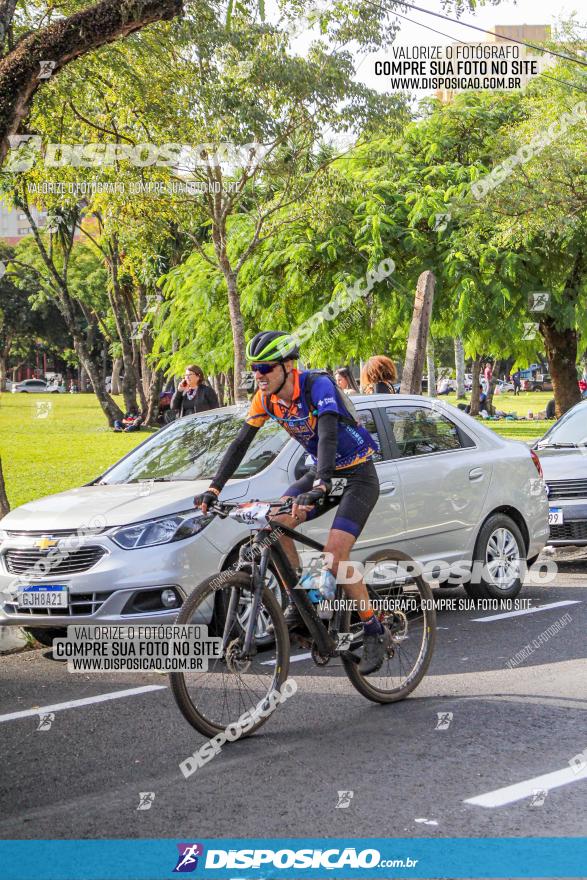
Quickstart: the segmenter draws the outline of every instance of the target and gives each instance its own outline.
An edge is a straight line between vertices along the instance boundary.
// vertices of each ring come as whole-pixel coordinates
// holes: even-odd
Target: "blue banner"
[[[408,838],[316,839],[294,838],[272,839],[193,839],[120,840],[22,840],[0,841],[0,859],[3,880],[160,880],[185,875],[222,880],[277,878],[308,880],[327,878],[368,878],[372,880],[391,878],[471,878],[580,878],[587,877],[587,838]]]

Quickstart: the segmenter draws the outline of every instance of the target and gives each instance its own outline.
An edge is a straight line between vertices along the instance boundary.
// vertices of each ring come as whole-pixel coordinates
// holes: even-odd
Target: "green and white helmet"
[[[280,362],[299,358],[299,347],[295,339],[291,334],[280,331],[262,331],[254,336],[246,346],[246,358],[248,362]]]

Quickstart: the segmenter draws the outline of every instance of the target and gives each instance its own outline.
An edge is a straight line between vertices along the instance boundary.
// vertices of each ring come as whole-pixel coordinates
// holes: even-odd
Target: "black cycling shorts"
[[[339,470],[334,473],[332,491],[313,510],[308,513],[306,519],[310,520],[322,515],[335,507],[338,509],[331,527],[352,534],[355,538],[359,536],[379,497],[380,485],[375,466],[372,459],[353,467]],[[284,491],[284,497],[296,497],[311,490],[317,474],[311,469]]]

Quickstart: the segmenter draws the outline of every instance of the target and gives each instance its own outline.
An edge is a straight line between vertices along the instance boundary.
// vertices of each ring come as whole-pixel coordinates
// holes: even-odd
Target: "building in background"
[[[0,199],[0,239],[11,245],[16,245],[23,238],[31,234],[32,231],[28,219],[23,211],[17,208],[10,208]],[[40,227],[45,226],[47,218],[47,212],[38,210],[36,207],[31,206],[31,213],[34,221]]]
[[[535,25],[521,24],[519,25],[497,25],[493,28],[494,34],[488,34],[485,41],[451,43],[450,45],[453,49],[453,59],[456,59],[456,47],[475,46],[482,46],[489,44],[516,46],[519,50],[518,61],[536,61],[539,73],[553,65],[556,60],[553,56],[519,43],[511,42],[514,40],[537,45],[551,40],[551,25]],[[460,90],[448,90],[443,89],[435,91],[435,96],[443,103],[449,103]],[[528,83],[534,76],[526,74],[520,74],[521,88],[525,88]]]

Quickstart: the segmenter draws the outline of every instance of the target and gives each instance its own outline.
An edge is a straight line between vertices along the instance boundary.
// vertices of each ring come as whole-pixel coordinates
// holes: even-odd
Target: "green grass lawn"
[[[494,405],[497,410],[501,410],[507,413],[515,413],[518,417],[527,416],[529,412],[536,413],[545,411],[547,404],[553,397],[553,392],[522,392],[516,397],[512,391],[504,394],[494,395]],[[498,421],[482,420],[485,425],[499,434],[509,439],[524,441],[540,438],[554,422],[545,420],[509,421],[503,419]],[[469,402],[470,394],[466,394],[466,401],[461,400],[457,401],[455,393],[438,398],[456,406],[460,402]]]
[[[12,508],[43,496],[79,486],[95,477],[145,438],[149,432],[148,428],[135,433],[115,433],[108,428],[106,418],[93,394],[21,394],[1,393],[0,398],[0,450],[8,500]],[[122,398],[116,398],[119,405],[123,406]]]
[[[12,508],[34,499],[81,485],[98,475],[146,437],[149,430],[128,434],[113,433],[107,426],[106,420],[93,394],[59,395],[2,393],[0,397],[0,450],[8,498]],[[486,425],[505,437],[518,440],[528,440],[541,436],[552,423],[544,421],[494,422],[484,421]],[[495,398],[497,408],[526,415],[529,410],[536,412],[544,409],[552,393],[522,393],[518,398],[512,394],[500,395]],[[440,398],[456,405],[455,394]],[[116,401],[122,406],[122,398]]]

